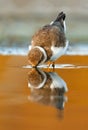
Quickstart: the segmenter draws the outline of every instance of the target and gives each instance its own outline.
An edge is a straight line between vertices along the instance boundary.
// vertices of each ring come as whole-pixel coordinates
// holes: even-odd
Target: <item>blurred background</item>
[[[64,11],[66,13],[67,17],[66,16],[67,33],[67,37],[71,43],[88,43],[88,0],[80,0],[76,1],[70,0],[0,0],[0,48],[1,52],[0,53],[4,53],[3,52],[6,47],[14,48],[14,47],[26,48],[25,52],[25,54],[27,49],[29,44],[30,44],[32,35],[42,26],[49,23],[56,18],[56,17],[60,11]],[[10,54],[10,49],[9,52]]]

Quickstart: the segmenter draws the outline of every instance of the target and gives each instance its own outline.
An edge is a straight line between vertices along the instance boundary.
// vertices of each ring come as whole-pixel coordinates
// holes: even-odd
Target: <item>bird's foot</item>
[[[53,62],[49,61],[48,64],[48,72],[51,66],[52,67],[54,72],[55,70],[55,62]]]

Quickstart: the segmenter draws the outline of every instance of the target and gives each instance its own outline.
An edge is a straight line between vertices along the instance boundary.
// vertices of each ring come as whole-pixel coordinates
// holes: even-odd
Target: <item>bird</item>
[[[65,35],[66,35],[66,26],[65,22],[66,14],[62,12],[60,12],[54,21],[50,22],[49,24],[45,25],[42,27],[36,32],[35,32],[33,36],[32,35],[31,45],[29,45],[28,60],[29,64],[33,67],[35,67],[39,65],[41,65],[49,61],[50,62],[52,62],[53,67],[54,65],[55,60],[57,60],[60,56],[64,55],[68,47],[69,43]]]
[[[31,90],[35,90],[35,91],[40,89],[44,90],[48,91],[46,90],[51,90],[53,92],[56,90],[60,96],[61,94],[62,96],[62,92],[63,94],[68,91],[67,85],[65,81],[55,72],[47,72],[42,70],[42,69],[37,68],[33,68],[29,70],[28,75],[28,86]]]
[[[67,101],[67,96],[66,98],[65,94],[68,90],[67,84],[66,83],[57,73],[53,72],[48,72],[41,70],[43,69],[37,68],[33,68],[29,70],[28,75],[28,88],[30,88],[30,95],[28,97],[29,100],[35,102],[41,103],[46,105],[50,105],[55,107],[59,109],[63,109],[64,107],[65,102]]]

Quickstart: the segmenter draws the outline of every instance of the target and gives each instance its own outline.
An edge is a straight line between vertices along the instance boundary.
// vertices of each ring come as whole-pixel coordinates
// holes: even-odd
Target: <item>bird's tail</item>
[[[59,22],[57,21],[63,20],[64,21],[66,17],[66,14],[62,12],[60,12],[54,22]]]
[[[65,34],[66,32],[66,26],[65,22],[66,14],[62,12],[60,12],[55,20],[50,23],[50,25],[62,26],[62,29],[63,27]],[[56,24],[57,23],[58,23],[59,21],[60,25]]]

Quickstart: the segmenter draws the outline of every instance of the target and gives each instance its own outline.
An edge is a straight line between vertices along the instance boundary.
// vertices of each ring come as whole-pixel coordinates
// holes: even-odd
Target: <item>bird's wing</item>
[[[49,33],[50,31],[50,26],[46,26],[48,27],[44,27],[34,34],[34,35],[32,39],[32,45],[35,46],[39,46],[46,47],[44,46],[50,47],[51,45],[51,41]]]
[[[65,34],[63,32],[62,33],[58,27],[55,26],[51,28],[49,32],[49,35],[52,42],[52,46],[59,47],[65,46],[65,40],[66,42]]]

